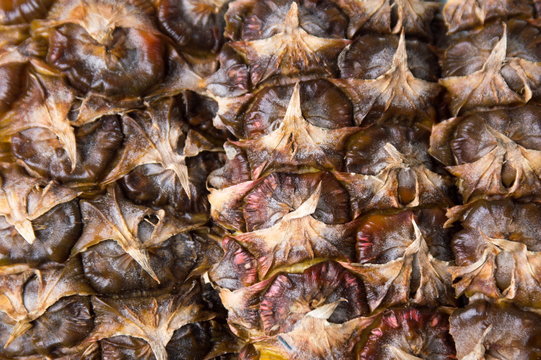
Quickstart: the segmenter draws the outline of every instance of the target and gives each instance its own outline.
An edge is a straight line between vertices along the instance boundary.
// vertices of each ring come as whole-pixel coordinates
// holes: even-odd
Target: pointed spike
[[[73,172],[75,170],[77,163],[77,151],[76,140],[75,135],[73,131],[70,131],[66,134],[59,135],[59,139],[62,143],[67,155],[70,162],[71,171]]]
[[[16,339],[22,335],[32,327],[32,326],[29,322],[22,320],[24,321],[18,321],[13,328],[5,344],[4,343],[4,348],[6,348]]]
[[[297,122],[298,120],[303,118],[301,107],[300,92],[300,85],[298,81],[294,87],[293,91],[284,116],[283,123],[286,124],[291,125]]]
[[[137,249],[131,248],[133,249],[127,249],[126,251],[144,270],[159,284],[160,284],[160,280],[159,279],[151,267],[147,252],[145,250]]]
[[[397,48],[395,54],[394,53],[392,64],[394,68],[402,68],[408,69],[408,58],[407,54],[405,34],[404,30],[402,30]]]
[[[31,221],[30,221],[26,219],[14,225],[15,228],[22,237],[31,245],[32,245],[36,238],[35,233],[33,229]]]
[[[182,187],[185,191],[189,200],[191,200],[190,182],[189,179],[188,169],[185,163],[181,164],[174,163],[172,167],[168,168],[173,171],[180,182]]]
[[[168,357],[166,347],[156,341],[149,341],[149,344],[156,359],[157,360],[168,360]]]
[[[503,26],[503,33],[501,38],[496,44],[492,50],[484,65],[483,66],[483,70],[490,69],[494,69],[499,70],[504,64],[507,54],[507,27],[505,23]]]
[[[294,211],[290,213],[283,217],[283,219],[288,220],[299,218],[310,215],[314,213],[317,207],[321,193],[322,182],[320,182],[313,194]]]
[[[299,23],[298,6],[296,2],[292,2],[292,3],[286,15],[284,22],[284,31],[285,33],[289,33],[299,28]]]
[[[340,303],[346,301],[345,299],[342,299],[335,302],[321,306],[307,313],[306,315],[315,318],[328,320]]]

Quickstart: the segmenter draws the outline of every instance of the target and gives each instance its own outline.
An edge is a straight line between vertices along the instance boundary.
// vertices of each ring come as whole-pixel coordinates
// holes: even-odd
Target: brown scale
[[[449,212],[450,222],[460,221],[463,229],[454,236],[452,243],[456,266],[451,267],[450,271],[457,295],[465,294],[469,298],[481,293],[493,299],[507,299],[524,306],[537,308],[541,306],[541,287],[539,287],[541,250],[538,240],[541,229],[537,220],[541,214],[541,208],[535,203],[523,204],[508,199],[496,201],[481,200],[453,208]]]
[[[510,196],[516,198],[537,196],[541,189],[540,177],[541,173],[541,144],[538,139],[541,132],[540,108],[536,105],[526,105],[518,107],[474,113],[445,121],[435,126],[432,135],[430,153],[447,166],[448,170],[459,179],[459,188],[465,202],[481,197]]]
[[[32,265],[36,265],[50,261],[62,263],[68,260],[72,247],[78,239],[82,229],[81,215],[76,199],[56,206],[41,216],[32,221],[32,226],[35,231],[36,240],[30,245],[5,219],[0,219],[0,261],[4,264],[12,264],[23,263]]]
[[[157,7],[159,22],[165,33],[171,37],[176,43],[180,47],[185,51],[199,55],[204,55],[216,53],[219,51],[223,43],[223,33],[225,25],[224,16],[229,0],[183,0],[179,1],[171,0],[159,0]]]
[[[532,1],[528,0],[488,0],[484,1],[470,0],[448,0],[444,7],[442,13],[449,32],[452,33],[462,30],[469,29],[484,25],[488,22],[497,18],[520,17],[528,18],[532,16],[533,10]],[[533,3],[537,3],[535,0]]]
[[[541,67],[538,63],[541,59],[541,48],[538,40],[540,31],[536,23],[524,20],[515,19],[504,22],[499,20],[488,24],[484,27],[458,33],[447,38],[448,45],[441,57],[442,75],[440,82],[447,90],[450,111],[455,116],[459,113],[477,108],[490,109],[494,107],[524,104],[531,100],[539,98],[539,87],[541,83]]]
[[[399,124],[393,125],[389,124],[370,127],[357,133],[348,140],[345,159],[345,172],[336,174],[338,178],[349,191],[352,201],[352,209],[356,217],[372,209],[398,208],[436,205],[440,206],[450,204],[449,178],[441,174],[427,152],[429,133],[420,127],[415,126],[411,127]]]
[[[93,326],[89,298],[84,295],[92,295],[92,290],[84,279],[79,259],[75,258],[63,265],[52,263],[40,269],[36,269],[23,265],[5,269],[0,276],[0,281],[3,291],[0,309],[1,316],[0,327],[0,337],[2,344],[0,355],[9,356],[19,355],[50,354],[58,347],[64,346],[69,347],[77,344],[87,337]],[[61,331],[57,325],[62,322]]]
[[[241,55],[250,68],[251,83],[255,85],[274,76],[290,76],[314,74],[323,75],[330,75],[337,71],[335,61],[338,54],[348,42],[344,39],[347,19],[337,6],[330,1],[301,1],[297,2],[289,0],[269,1],[255,1],[235,1],[231,3],[225,17],[226,21],[225,36],[233,41],[228,44]]]
[[[465,358],[469,356],[473,358],[487,358],[532,359],[541,357],[541,329],[539,325],[540,318],[538,314],[521,309],[509,304],[499,303],[493,304],[481,300],[473,302],[464,308],[456,310],[450,317],[450,331],[453,336],[456,345],[458,358]]]
[[[11,25],[28,23],[37,18],[42,18],[47,14],[49,7],[55,2],[52,0],[4,0],[0,2],[0,25]]]
[[[428,126],[436,120],[435,102],[441,89],[436,82],[438,77],[438,71],[437,60],[427,44],[416,40],[406,40],[403,32],[400,37],[393,35],[383,35],[367,34],[356,37],[351,45],[342,52],[339,58],[340,80],[333,80],[349,97],[354,105],[356,125],[365,126],[375,122],[381,122],[391,119],[398,119],[409,124],[415,121],[424,123]]]

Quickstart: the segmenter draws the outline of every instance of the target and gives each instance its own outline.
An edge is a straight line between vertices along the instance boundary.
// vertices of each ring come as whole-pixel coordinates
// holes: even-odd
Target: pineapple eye
[[[371,330],[359,356],[358,360],[409,359],[430,359],[437,353],[437,359],[447,360],[456,359],[454,344],[449,332],[449,324],[447,315],[430,309],[406,307],[398,309],[388,310],[381,316],[376,327]]]
[[[22,161],[34,171],[45,177],[49,177],[65,184],[79,183],[81,188],[90,188],[102,178],[109,164],[113,160],[115,153],[122,144],[123,136],[119,119],[114,116],[106,116],[96,121],[79,128],[76,131],[77,148],[79,157],[76,168],[72,172],[71,163],[64,149],[54,134],[48,130],[39,128],[34,128],[23,131],[13,136],[11,140],[11,148],[15,156]]]
[[[49,51],[47,57],[47,61],[65,73],[72,85],[83,92],[92,91],[105,95],[116,95],[135,96],[140,95],[162,78],[164,71],[164,62],[165,46],[160,38],[155,34],[132,28],[117,28],[104,39],[97,39],[80,26],[72,24],[66,24],[54,30],[50,38]]]
[[[351,319],[368,313],[368,308],[365,298],[364,286],[361,280],[334,262],[325,262],[308,268],[301,274],[279,274],[262,297],[260,312],[266,334],[272,334],[288,332],[309,312],[323,305],[340,302],[330,317],[328,322],[335,323],[344,323]]]
[[[277,29],[282,23],[293,1],[289,0],[272,1],[268,0],[256,1],[239,15],[238,9],[233,8],[230,9],[231,16],[225,16],[228,23],[226,32],[233,39],[253,40],[265,38],[275,35]],[[327,0],[321,1],[302,0],[296,1],[299,7],[299,20],[301,28],[310,34],[321,37],[327,37],[344,38],[348,22],[346,17],[332,2]]]
[[[399,41],[396,36],[388,35],[371,35],[358,36],[348,49],[344,52],[339,63],[342,78],[375,79],[385,74],[390,69]],[[407,40],[406,45],[408,68],[416,78],[434,82],[438,80],[438,65],[437,58],[426,43],[416,40]]]
[[[223,32],[225,23],[223,19],[224,7],[227,1],[223,0],[162,0],[159,2],[158,13],[160,24],[163,28],[165,33],[175,40],[176,43],[183,49],[198,55],[204,55],[205,52],[215,53],[219,51],[223,41]]]
[[[46,15],[49,8],[54,1],[52,0],[0,0],[0,25],[10,25],[27,23],[34,19],[42,17]]]
[[[301,82],[300,92],[301,102],[301,109],[304,119],[313,125],[330,129],[336,129],[353,125],[353,111],[351,102],[342,91],[327,81],[323,80]],[[249,138],[255,138],[265,134],[279,126],[284,116],[293,91],[293,86],[277,86],[264,89],[259,93],[250,105],[242,121],[244,125],[244,137]]]

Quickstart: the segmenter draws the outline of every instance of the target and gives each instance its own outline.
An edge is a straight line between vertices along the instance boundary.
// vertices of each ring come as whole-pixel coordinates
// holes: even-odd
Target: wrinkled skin
[[[33,221],[33,226],[36,230],[36,241],[31,245],[26,242],[13,228],[1,220],[0,231],[0,262],[5,263],[40,263],[48,261],[63,262],[67,260],[72,247],[75,243],[82,229],[81,214],[76,200],[70,202],[58,205],[40,217]]]
[[[477,301],[472,303],[465,308],[455,311],[450,318],[450,331],[455,341],[458,359],[470,356],[471,358],[528,360],[539,358],[541,354],[541,318],[536,314],[521,310],[509,304],[492,304],[482,301]]]
[[[452,246],[457,266],[450,268],[457,294],[465,293],[468,297],[480,293],[493,298],[506,298],[524,306],[540,307],[541,303],[541,288],[538,283],[541,278],[541,246],[537,240],[541,231],[538,220],[541,215],[541,209],[536,203],[520,204],[508,199],[497,201],[477,201],[468,206],[460,207],[451,210],[451,221],[461,220],[462,230],[453,238]]]
[[[376,327],[371,330],[359,356],[359,360],[407,359],[448,360],[456,359],[453,341],[449,333],[449,327],[448,316],[443,313],[424,308],[407,307],[399,309],[388,310],[381,315]]]
[[[75,134],[77,141],[77,166],[73,172],[69,159],[55,135],[44,129],[36,128],[24,131],[12,137],[11,143],[14,155],[21,160],[33,170],[44,177],[54,179],[69,186],[82,189],[89,188],[100,181],[111,167],[111,163],[122,144],[123,137],[120,120],[113,116],[106,116],[99,120],[76,129]]]
[[[541,189],[541,161],[539,157],[541,146],[539,139],[541,133],[540,108],[533,104],[520,107],[476,113],[445,121],[434,128],[431,140],[431,154],[448,166],[448,170],[461,180],[459,187],[465,200],[496,195],[505,195],[517,198],[537,195]]]

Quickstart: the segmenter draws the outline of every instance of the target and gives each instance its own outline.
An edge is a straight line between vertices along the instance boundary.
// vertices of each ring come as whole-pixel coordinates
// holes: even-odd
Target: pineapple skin
[[[0,4],[0,75],[7,80],[0,85],[0,163],[1,187],[0,338],[2,359],[296,359],[485,358],[496,354],[517,360],[541,357],[541,328],[535,313],[540,305],[537,214],[539,185],[537,88],[540,83],[536,3],[524,0],[448,1],[442,10],[436,2],[416,0],[161,0],[11,1]]]

